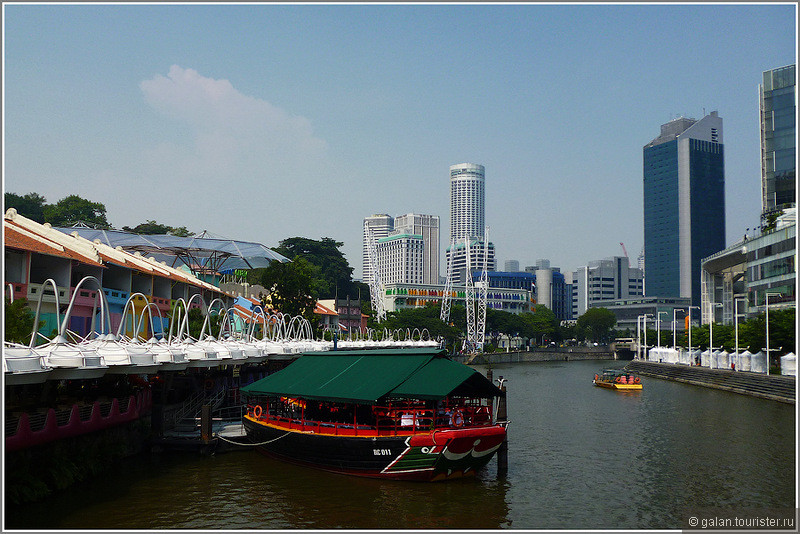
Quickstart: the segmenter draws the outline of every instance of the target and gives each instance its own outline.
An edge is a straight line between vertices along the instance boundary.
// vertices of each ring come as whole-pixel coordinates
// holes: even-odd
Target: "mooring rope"
[[[218,434],[217,433],[216,437],[230,443],[246,447],[257,446],[265,445],[276,441],[285,437],[292,432],[287,432],[283,435],[278,437],[264,442],[258,443],[241,443],[228,439]]]

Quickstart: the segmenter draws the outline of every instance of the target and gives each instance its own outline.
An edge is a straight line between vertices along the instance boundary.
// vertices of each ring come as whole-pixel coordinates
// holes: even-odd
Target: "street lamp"
[[[766,316],[766,372],[769,376],[770,351],[769,334],[769,296],[781,296],[781,293],[771,293],[769,292],[765,294]]]
[[[658,347],[661,347],[660,340],[660,327],[661,323],[660,316],[661,314],[665,314],[669,316],[669,313],[664,311],[658,311],[656,320],[657,326]]]
[[[713,351],[713,329],[714,317],[715,313],[714,312],[714,308],[719,307],[723,307],[722,303],[709,302],[710,310],[710,321],[709,328],[710,332],[709,337],[709,357],[711,358]]]
[[[640,325],[639,321],[642,320],[643,322],[642,330],[644,331],[644,342],[645,356],[647,349],[647,338],[646,321],[647,317],[653,317],[653,314],[645,314],[637,316],[637,350],[641,349],[641,341],[639,331],[639,325]]]
[[[691,326],[692,328],[691,319],[691,310],[694,308],[700,310],[700,306],[689,306],[688,309],[688,317],[689,315],[688,328],[689,332],[688,333],[688,349],[690,356],[691,354]]]
[[[738,357],[739,352],[738,337],[738,318],[739,314],[738,309],[738,301],[747,301],[747,297],[738,297],[734,299],[734,304],[735,312],[734,316],[735,322],[735,353]]]
[[[676,337],[676,312],[680,311],[685,313],[685,309],[673,309],[672,332],[673,330],[673,350],[677,350]]]

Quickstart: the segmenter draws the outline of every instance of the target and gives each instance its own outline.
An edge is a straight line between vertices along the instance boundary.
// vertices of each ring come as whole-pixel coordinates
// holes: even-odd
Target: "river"
[[[53,529],[334,529],[680,529],[693,511],[714,508],[741,510],[796,507],[796,407],[772,401],[645,377],[641,392],[621,393],[591,386],[592,375],[605,367],[622,367],[624,362],[574,361],[495,365],[493,375],[508,378],[509,454],[507,475],[498,477],[496,458],[477,477],[444,483],[420,483],[381,481],[338,475],[275,461],[249,450],[202,457],[192,453],[146,454],[122,463],[105,476],[75,486],[37,504],[6,508],[6,528]]]

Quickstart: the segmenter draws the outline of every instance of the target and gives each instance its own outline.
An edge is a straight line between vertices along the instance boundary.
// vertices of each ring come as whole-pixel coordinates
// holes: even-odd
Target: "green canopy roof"
[[[437,400],[454,393],[467,396],[490,397],[502,394],[500,390],[478,372],[465,365],[447,359],[442,349],[420,349],[372,350],[360,351],[338,351],[305,354],[284,369],[241,389],[244,394],[253,395],[285,396],[309,399],[372,404],[385,397]]]

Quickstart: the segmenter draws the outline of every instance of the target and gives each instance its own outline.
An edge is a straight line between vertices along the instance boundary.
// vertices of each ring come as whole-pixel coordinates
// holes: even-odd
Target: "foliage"
[[[465,324],[466,309],[462,306],[452,306],[451,311],[451,320],[461,318],[461,321],[445,324],[440,318],[440,306],[436,304],[430,304],[424,307],[402,309],[387,313],[386,319],[379,325],[372,325],[372,327],[381,330],[385,328],[391,331],[399,329],[404,331],[409,330],[413,332],[415,328],[421,331],[426,328],[432,338],[442,338],[446,340],[446,344],[452,350],[460,345],[459,341],[463,335],[463,329],[455,326],[455,324]]]
[[[27,299],[23,298],[17,299],[12,304],[6,296],[5,301],[5,322],[4,337],[5,341],[26,344],[30,342],[34,324],[35,316],[28,306]],[[44,326],[44,321],[39,321],[39,327]]]
[[[200,338],[205,320],[205,316],[199,308],[191,308],[188,313],[188,335],[196,339]],[[221,322],[223,316],[221,314],[214,312],[209,319],[209,324],[206,329],[206,333],[216,337],[218,336]]]
[[[71,226],[77,223],[81,222],[99,229],[109,229],[110,225],[106,218],[106,208],[103,203],[95,202],[84,199],[77,195],[71,195],[59,200],[56,204],[44,205],[44,220],[54,226]]]
[[[606,342],[610,340],[613,328],[616,323],[616,318],[612,311],[605,308],[589,308],[586,312],[577,319],[576,326],[582,331],[582,335],[591,340],[597,342]]]
[[[28,193],[22,196],[14,193],[5,192],[4,196],[5,208],[6,210],[12,207],[16,209],[17,213],[36,222],[41,223],[45,223],[44,212],[44,208],[46,204],[46,198],[36,193]]]
[[[248,282],[252,284],[259,284],[263,286],[269,291],[272,307],[285,314],[293,316],[300,315],[313,323],[315,319],[313,314],[317,298],[314,288],[314,276],[316,268],[303,258],[298,256],[292,262],[286,263],[275,261],[266,268],[253,270],[248,275]],[[269,307],[263,302],[265,311]]]
[[[300,257],[317,268],[313,275],[315,279],[314,284],[318,298],[334,298],[338,295],[356,297],[362,287],[353,283],[351,279],[353,270],[349,265],[343,254],[339,249],[344,243],[325,237],[318,241],[312,239],[299,237],[293,237],[282,240],[275,251],[293,260]],[[367,294],[361,298],[368,298],[368,289]]]
[[[553,311],[546,306],[541,304],[537,304],[532,313],[526,312],[521,314],[521,316],[530,329],[526,331],[526,336],[537,342],[545,338],[552,341],[557,340],[561,337],[558,318],[555,315]]]
[[[170,235],[182,237],[187,237],[191,235],[191,233],[185,226],[177,227],[172,227],[168,225],[158,223],[154,220],[148,220],[144,223],[142,223],[134,227],[123,226],[121,230],[128,232],[144,235]]]

